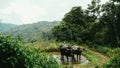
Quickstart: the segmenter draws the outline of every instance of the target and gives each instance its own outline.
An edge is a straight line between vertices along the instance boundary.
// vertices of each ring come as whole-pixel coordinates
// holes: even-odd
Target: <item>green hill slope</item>
[[[11,28],[15,27],[17,25],[11,24],[0,22],[0,32],[3,32],[10,29]]]
[[[16,38],[18,35],[22,38],[23,42],[31,42],[43,40],[51,39],[52,37],[51,29],[60,22],[56,21],[50,22],[46,21],[42,21],[32,24],[27,24],[18,26],[9,30],[5,32],[6,35],[10,35],[14,38]]]

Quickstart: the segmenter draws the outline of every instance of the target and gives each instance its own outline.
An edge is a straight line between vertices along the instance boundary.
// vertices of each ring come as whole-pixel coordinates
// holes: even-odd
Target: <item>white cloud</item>
[[[83,8],[86,8],[88,3],[92,2],[90,1],[92,0],[10,0],[12,1],[8,0],[0,0],[0,4],[1,4],[3,5],[0,5],[0,19],[2,19],[2,20],[10,22],[14,24],[24,24],[31,23],[44,20],[52,21],[53,20],[61,20],[64,16],[64,14],[68,12],[68,10],[69,12],[71,8],[75,6],[83,6]],[[107,0],[103,0],[105,1]],[[2,3],[3,1],[3,4]]]
[[[1,14],[5,15],[1,18],[4,20],[9,21],[10,19],[14,21],[11,22],[14,22],[16,24],[24,24],[33,22],[34,18],[38,18],[40,16],[44,16],[46,12],[44,8],[36,6],[36,5],[29,4],[29,2],[25,2],[19,1],[21,2],[14,2],[10,4],[11,5],[6,8],[2,9],[0,9],[0,14]],[[16,16],[18,18],[18,22],[16,18]],[[5,17],[6,15],[6,19]]]

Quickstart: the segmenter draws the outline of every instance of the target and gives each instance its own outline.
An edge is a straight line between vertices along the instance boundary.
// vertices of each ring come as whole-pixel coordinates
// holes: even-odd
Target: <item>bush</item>
[[[111,49],[107,47],[103,46],[99,46],[96,50],[106,55]]]
[[[14,40],[9,37],[11,36],[5,36],[1,34],[0,35],[0,68],[56,68],[57,65],[57,68],[59,68],[59,64],[57,62],[53,57],[42,54],[41,54],[38,52],[39,50],[31,46],[22,46],[21,42],[19,41],[14,41]]]
[[[110,55],[108,56],[112,58],[111,59],[101,67],[106,68],[119,68],[120,66],[120,48],[115,48],[117,49],[114,49],[110,51],[106,54]]]
[[[111,48],[108,47],[95,44],[91,45],[93,44],[89,44],[88,47],[92,48],[92,49],[104,54],[107,55],[108,52],[111,51]]]
[[[0,35],[0,68],[19,68],[17,67],[25,68],[25,61],[24,57],[25,57],[23,53],[20,49],[20,46],[19,41],[14,41],[9,37],[11,36],[6,36],[6,37],[1,34]]]
[[[109,57],[113,57],[117,55],[119,55],[120,57],[120,48],[116,48],[116,49],[111,50],[107,53]]]
[[[118,55],[116,56],[114,56],[114,57],[109,60],[111,61],[109,61],[103,65],[102,64],[102,68],[120,68],[120,57],[119,59],[120,56]]]
[[[32,46],[27,46],[23,48],[24,53],[26,56],[26,66],[29,68],[57,68],[55,67],[59,68],[59,65],[57,61],[51,56],[46,55],[38,52],[40,51]]]

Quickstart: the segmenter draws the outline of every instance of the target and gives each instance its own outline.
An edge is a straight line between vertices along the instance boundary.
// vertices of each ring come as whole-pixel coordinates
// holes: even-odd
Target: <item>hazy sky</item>
[[[87,3],[88,4],[92,1],[90,0],[0,0],[0,20],[11,23],[16,24],[22,24],[33,23],[39,21],[49,21],[60,20],[58,21],[62,20],[63,16],[64,18],[65,13],[66,13],[71,10],[72,7],[77,6],[83,6],[81,7],[85,8],[87,7]],[[102,4],[103,3],[109,0],[102,0]]]

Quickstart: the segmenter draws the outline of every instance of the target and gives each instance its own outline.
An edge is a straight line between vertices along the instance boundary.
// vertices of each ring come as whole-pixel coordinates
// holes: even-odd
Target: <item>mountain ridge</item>
[[[52,34],[51,30],[54,26],[59,24],[59,21],[51,21],[53,22],[45,21],[41,21],[31,24],[26,24],[20,25],[16,27],[4,32],[5,35],[9,35],[13,37],[14,38],[16,38],[18,35],[22,38],[23,42],[31,42],[43,40],[47,39],[51,39],[52,38]]]
[[[18,25],[7,23],[5,23],[0,21],[0,32],[3,32],[15,27],[16,26]]]

